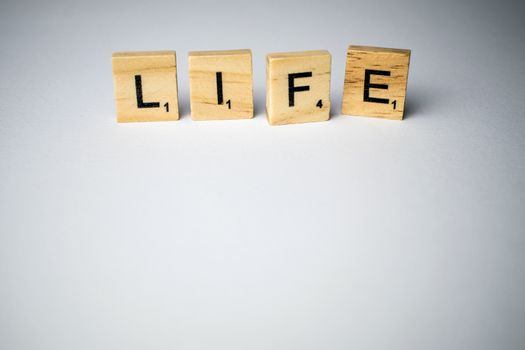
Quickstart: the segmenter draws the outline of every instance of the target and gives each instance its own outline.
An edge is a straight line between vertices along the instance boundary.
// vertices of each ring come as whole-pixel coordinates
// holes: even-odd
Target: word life
[[[331,55],[327,50],[267,54],[266,59],[266,107],[268,120],[271,125],[278,125],[329,120],[330,114]],[[125,122],[166,121],[179,119],[176,51],[155,51],[151,52],[120,52],[112,55],[117,121]],[[358,46],[349,46],[347,52],[342,105],[342,113],[348,115],[376,117],[399,120],[403,119],[410,57],[411,50]],[[251,49],[238,50],[190,52],[188,57],[191,118],[194,120],[252,119],[254,113],[252,59]]]

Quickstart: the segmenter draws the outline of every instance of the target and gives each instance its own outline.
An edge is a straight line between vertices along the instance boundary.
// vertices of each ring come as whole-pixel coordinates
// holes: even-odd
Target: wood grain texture
[[[267,92],[266,105],[268,121],[272,125],[324,121],[329,119],[330,105],[331,54],[323,49],[318,51],[310,51],[286,53],[275,53],[267,55]],[[290,78],[297,74],[292,80],[293,89],[291,98],[290,94]],[[293,105],[289,102],[293,97]],[[296,76],[302,73],[303,76]]]
[[[112,54],[112,60],[117,120],[119,122],[138,122],[178,120],[179,116],[176,59],[176,51],[153,51],[151,52],[120,52]],[[140,96],[139,89],[142,93],[143,106],[139,102]],[[141,81],[136,81],[139,75]]]
[[[342,114],[349,115],[376,117],[399,120],[403,119],[410,57],[411,51],[403,49],[396,49],[360,46],[348,46],[342,105]],[[368,69],[369,82],[368,97],[365,97],[366,73]]]
[[[248,119],[253,117],[253,88],[252,55],[251,50],[247,49],[240,50],[216,51],[198,51],[190,52],[188,58],[189,62],[190,102],[192,120],[198,120]]]

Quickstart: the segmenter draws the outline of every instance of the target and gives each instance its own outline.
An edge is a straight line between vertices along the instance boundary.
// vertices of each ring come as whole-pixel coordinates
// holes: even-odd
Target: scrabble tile
[[[253,89],[252,66],[252,55],[251,50],[246,49],[242,50],[216,51],[197,51],[189,53],[189,63],[190,101],[192,119],[199,120],[245,119],[253,117]]]
[[[328,51],[323,50],[319,51],[311,51],[287,53],[275,53],[267,55],[267,93],[266,104],[268,120],[271,125],[324,121],[329,119],[330,103],[331,56]]]
[[[176,51],[158,51],[156,52],[131,52],[113,53],[112,60],[117,119],[118,122],[135,122],[156,121],[179,120],[176,60]]]
[[[361,46],[349,46],[347,56],[342,107],[342,113],[348,115],[366,116],[400,120],[403,119],[410,56],[411,50],[381,48]]]

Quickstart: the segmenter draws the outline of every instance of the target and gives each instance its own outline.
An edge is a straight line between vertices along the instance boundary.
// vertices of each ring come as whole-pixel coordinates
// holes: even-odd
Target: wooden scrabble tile
[[[195,120],[209,120],[244,119],[253,117],[253,101],[252,56],[251,50],[245,49],[243,50],[215,51],[197,51],[189,53],[189,72],[191,117]]]
[[[328,51],[322,50],[320,51],[311,51],[287,53],[275,53],[267,55],[267,92],[266,105],[269,124],[276,125],[329,120],[330,102],[331,56]]]
[[[399,120],[403,119],[410,56],[411,50],[369,47],[363,46],[349,46],[347,53],[347,57],[342,106],[342,113],[348,115],[368,116]]]
[[[133,122],[179,120],[176,60],[176,51],[158,51],[156,52],[131,52],[113,53],[112,60],[117,118],[118,122]]]

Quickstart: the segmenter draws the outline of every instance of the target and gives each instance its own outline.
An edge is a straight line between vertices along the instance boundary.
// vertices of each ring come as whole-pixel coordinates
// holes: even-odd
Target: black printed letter
[[[217,92],[217,96],[218,104],[221,105],[223,104],[223,95],[222,76],[222,72],[216,72],[216,76]]]
[[[298,78],[311,77],[312,77],[312,72],[303,72],[301,73],[292,73],[288,75],[288,84],[289,90],[288,88],[289,96],[289,107],[293,107],[295,104],[294,93],[296,92],[305,91],[309,91],[311,87],[307,86],[297,86],[297,88],[294,84],[294,79]]]
[[[365,69],[364,89],[364,93],[363,100],[366,102],[371,102],[387,104],[389,103],[389,99],[379,98],[370,97],[369,88],[383,89],[388,90],[388,84],[376,84],[370,83],[370,76],[373,75],[390,76],[390,71],[373,70]]]
[[[157,102],[143,102],[143,98],[142,85],[141,75],[135,75],[135,85],[136,89],[137,105],[138,108],[159,108],[161,103]]]

